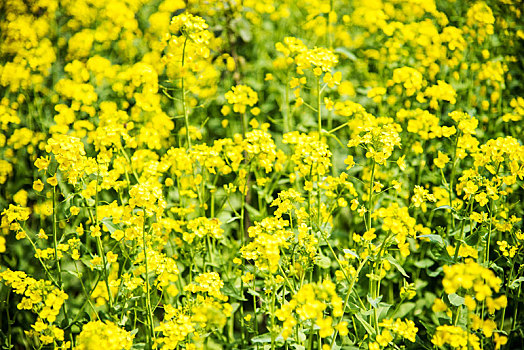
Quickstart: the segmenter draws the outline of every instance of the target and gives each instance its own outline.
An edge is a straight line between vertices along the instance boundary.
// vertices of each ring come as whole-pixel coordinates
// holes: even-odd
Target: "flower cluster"
[[[279,320],[283,322],[282,337],[287,339],[292,333],[294,328],[306,321],[310,321],[319,327],[319,333],[320,337],[325,338],[333,334],[334,330],[333,325],[334,319],[343,315],[343,303],[341,298],[337,295],[336,286],[333,282],[327,280],[320,283],[304,284],[293,297],[290,302],[283,305],[275,314]],[[347,323],[340,323],[334,326],[342,333],[347,333]],[[329,307],[331,310],[331,316],[324,317]]]
[[[244,85],[237,85],[232,87],[230,91],[229,91],[224,95],[228,103],[233,105],[233,110],[237,113],[244,114],[246,110],[246,106],[250,106],[253,107],[258,101],[258,95],[253,89],[248,86]]]
[[[100,321],[91,321],[83,326],[81,331],[77,339],[77,344],[75,349],[80,350],[86,350],[101,346],[106,349],[113,350],[130,349],[133,343],[133,335],[112,322],[108,321],[104,322]]]

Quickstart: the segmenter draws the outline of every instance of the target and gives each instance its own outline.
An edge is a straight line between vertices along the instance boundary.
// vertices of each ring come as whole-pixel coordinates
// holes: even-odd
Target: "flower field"
[[[439,0],[4,0],[0,2],[0,345],[1,349],[248,349],[333,350],[432,349],[524,349],[524,87],[524,22],[520,0],[451,1]]]

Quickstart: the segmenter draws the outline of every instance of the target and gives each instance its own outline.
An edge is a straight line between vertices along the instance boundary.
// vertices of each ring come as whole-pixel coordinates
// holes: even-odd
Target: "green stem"
[[[513,317],[511,331],[515,330],[517,320],[518,310],[518,302],[516,302],[515,305]],[[518,290],[517,297],[514,299],[517,300],[521,297],[520,296],[522,285],[522,283],[521,283]]]
[[[26,237],[29,241],[32,246],[36,256],[40,262],[47,276],[56,287],[60,288],[59,284],[55,279],[42,259],[38,253],[37,255],[37,248],[34,242],[30,237],[26,229],[24,229],[25,234],[26,232]]]
[[[343,308],[343,312],[340,318],[338,324],[342,321],[349,299],[351,293],[360,273],[360,272],[368,260],[367,256],[360,264],[356,271],[355,275],[352,279],[345,297]],[[331,345],[331,349],[333,349],[336,343],[336,339],[338,334],[338,330],[335,330]],[[356,332],[356,328],[355,326],[355,330]]]
[[[485,262],[487,264],[489,264],[489,255],[490,243],[492,231],[493,216],[494,206],[494,200],[490,198],[490,205],[489,224],[488,233],[486,241]]]
[[[146,300],[147,314],[149,327],[150,339],[152,338],[155,339],[153,313],[151,308],[150,291],[149,276],[149,272],[147,258],[147,252],[146,225],[146,211],[143,207],[143,245],[144,257],[145,271],[146,293]]]
[[[347,126],[348,126],[349,122],[345,122],[347,123],[344,123],[330,130],[328,133],[331,134],[338,130],[343,128]]]
[[[500,328],[502,331],[504,328],[505,316],[507,305],[503,308],[502,314]],[[514,268],[514,264],[510,265],[512,266],[509,274],[509,278],[508,281],[512,282],[513,272]],[[505,294],[507,300],[508,298],[508,289],[506,286],[506,289]]]
[[[366,226],[366,230],[370,230],[371,228],[372,218],[371,218],[373,206],[372,198],[373,194],[374,180],[376,163],[375,159],[373,159],[372,164],[372,168],[371,175],[369,192],[368,205],[368,214]]]
[[[323,230],[320,230],[320,232],[324,240],[328,246],[333,256],[342,272],[345,278],[348,283],[350,282],[349,276],[347,274],[340,261],[333,248],[331,244],[328,240]]]
[[[186,103],[186,97],[184,72],[185,56],[186,47],[188,39],[188,37],[186,37],[183,45],[182,58],[182,75],[181,79],[182,97],[182,101],[183,111],[185,123],[185,128],[186,138],[188,146],[188,149],[191,149],[191,141],[189,131],[189,124],[188,113]]]
[[[456,164],[456,157],[458,145],[459,136],[460,136],[458,131],[457,130],[457,135],[454,146],[452,164],[451,173],[448,190],[449,198],[449,207],[453,208],[453,201],[452,197],[453,191],[453,181],[455,176]],[[455,223],[453,214],[453,210],[454,209],[450,209],[450,220],[452,224],[452,228],[454,231],[455,227]],[[449,228],[450,230],[449,223],[447,227],[448,229],[448,236],[449,234]]]
[[[284,99],[284,103],[283,110],[284,108],[283,115],[283,129],[284,133],[286,133],[290,131],[289,114],[289,87],[287,83],[285,85]],[[286,78],[286,83],[287,81],[287,76]]]
[[[9,304],[10,306],[9,299],[11,291],[10,287],[7,291],[6,304],[7,324],[8,328],[7,344],[7,349],[12,349],[12,333],[11,326],[12,324],[9,311]]]
[[[272,289],[271,304],[271,328],[270,332],[271,338],[271,350],[275,349],[276,336],[275,332],[276,328],[275,321],[275,309],[276,289],[276,285],[273,274],[272,277],[272,285],[273,291]]]
[[[320,77],[317,77],[317,109],[318,129],[318,134],[319,142],[321,139],[322,123],[321,104],[321,94],[320,81]]]
[[[56,266],[57,266],[58,274],[58,280],[59,288],[63,290],[61,271],[61,267],[60,262],[58,257],[57,240],[57,229],[56,224],[57,220],[56,209],[56,187],[53,186],[52,200],[53,202],[53,226],[52,224],[53,240],[54,254]]]
[[[311,321],[312,324],[311,324],[309,336],[308,341],[307,348],[308,350],[312,350],[313,341],[313,337],[315,332],[314,331],[314,323],[312,319]]]
[[[53,192],[52,196],[53,206],[53,226],[52,224],[53,237],[54,255],[57,268],[58,272],[58,283],[60,290],[64,291],[63,287],[62,274],[60,260],[58,257],[58,250],[57,227],[56,198],[56,188],[57,187],[53,186]],[[66,303],[65,302],[61,305],[64,313],[64,317],[66,322],[66,328],[70,325],[68,316]]]
[[[87,289],[86,289],[81,275],[78,269],[78,267],[76,261],[73,260],[73,261],[78,279],[81,285],[83,291],[86,298],[85,300],[88,302],[91,307],[97,318],[98,319],[100,319],[97,311],[95,307],[92,303],[91,298],[92,300],[91,295],[94,290],[94,289],[90,292],[92,293],[87,293]]]
[[[255,295],[253,295],[253,307],[254,313],[253,328],[256,336],[257,335],[258,335],[257,313],[257,299]],[[253,288],[252,286],[254,293],[256,290],[256,280],[257,279],[253,278]]]
[[[109,282],[109,273],[107,260],[106,256],[100,236],[97,236],[96,239],[98,254],[102,257],[103,263],[104,274],[104,278],[108,295],[109,311],[110,315],[114,307],[113,306],[112,295]],[[99,187],[98,189],[99,181],[99,168],[97,174],[95,194],[95,224],[97,228],[99,224],[98,215],[99,193]]]
[[[454,261],[458,261],[457,260],[459,254],[459,250],[464,239],[464,229],[466,220],[464,217],[462,220],[460,234],[459,233],[460,238],[455,249],[454,257]],[[473,199],[474,199],[473,195],[470,195],[470,201],[466,207],[466,212],[468,212],[467,209],[468,205],[470,208],[469,212],[471,213],[471,211],[473,207]]]

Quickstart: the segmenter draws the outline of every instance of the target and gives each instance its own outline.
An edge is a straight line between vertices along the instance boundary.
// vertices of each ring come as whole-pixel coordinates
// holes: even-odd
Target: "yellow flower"
[[[376,338],[377,343],[383,347],[386,347],[393,339],[392,333],[387,330],[385,330],[381,332],[383,333],[377,335]]]
[[[57,186],[58,182],[55,174],[54,176],[47,179],[47,183],[54,187]]]
[[[78,250],[79,249],[73,249],[71,256],[73,260],[79,260],[80,258],[80,254]]]
[[[325,317],[327,318],[322,318],[317,320],[316,323],[318,327],[319,325],[319,335],[322,339],[328,337],[333,334],[332,319],[332,317]]]
[[[363,238],[368,241],[372,241],[376,236],[375,231],[377,230],[374,228],[372,228],[370,229],[364,233]]]
[[[501,347],[501,346],[506,344],[508,340],[508,339],[506,336],[502,335],[502,337],[499,333],[495,333],[494,336],[495,350],[499,350]]]
[[[464,191],[467,195],[471,195],[476,193],[478,189],[478,187],[472,180],[468,180],[470,181],[467,181],[465,188],[464,186]]]
[[[406,156],[405,155],[401,156],[397,161],[397,164],[401,171],[404,171],[406,168],[405,158]]]
[[[38,192],[41,192],[43,190],[44,186],[44,185],[40,179],[39,179],[33,182],[33,189]]]
[[[341,80],[342,76],[341,72],[337,72],[333,75],[332,76],[329,72],[325,74],[323,80],[328,86],[328,87],[332,88],[336,85],[339,85]]]
[[[109,321],[101,322],[103,321],[92,321],[83,325],[82,331],[80,333],[77,338],[77,343],[76,350],[88,350],[98,348],[96,349],[115,350],[130,349],[133,342],[134,335],[119,327],[115,324]]]
[[[347,327],[348,323],[346,321],[342,321],[335,327],[337,331],[338,331],[340,336],[345,337],[349,332],[349,331]]]
[[[97,237],[101,237],[101,230],[99,225],[92,225],[90,228],[90,232],[91,236],[96,238]]]
[[[80,211],[80,208],[79,208],[75,206],[71,206],[70,209],[71,214],[74,215],[78,215]]]
[[[449,161],[450,160],[448,156],[440,151],[438,151],[438,156],[434,161],[434,163],[438,168],[443,169],[445,166]]]
[[[107,260],[109,263],[113,263],[117,261],[118,258],[118,254],[116,254],[111,251],[110,251],[106,254]]]
[[[38,238],[41,239],[48,239],[48,237],[44,230],[42,229],[40,229],[39,233],[37,235]]]
[[[37,159],[34,164],[37,167],[39,171],[43,170],[47,170],[48,167],[50,163],[49,157],[41,157]]]
[[[224,95],[228,103],[233,105],[233,110],[238,113],[243,114],[246,110],[246,106],[248,105],[252,107],[258,102],[258,95],[253,89],[248,86],[244,85],[237,85],[232,87],[230,91],[229,91]]]

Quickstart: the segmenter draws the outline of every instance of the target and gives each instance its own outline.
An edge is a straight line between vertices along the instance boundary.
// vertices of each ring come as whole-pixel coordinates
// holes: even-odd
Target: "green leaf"
[[[353,61],[357,61],[357,57],[350,51],[347,48],[343,47],[339,47],[334,50],[335,52],[347,57],[349,59]]]
[[[260,297],[260,293],[257,292],[251,288],[247,290],[247,293],[256,297]]]
[[[417,267],[423,269],[423,268],[427,268],[433,265],[434,265],[435,262],[433,260],[429,259],[422,259],[424,260],[417,261],[413,264]]]
[[[269,333],[265,333],[258,336],[252,338],[251,341],[254,343],[270,343],[271,341],[271,334]]]
[[[226,221],[226,224],[228,224],[235,221],[235,220],[239,220],[240,218],[240,216],[237,216],[233,217]]]
[[[239,301],[247,301],[247,300],[241,293],[231,286],[225,285],[223,289],[223,294],[232,298]]]
[[[493,262],[489,262],[488,267],[488,268],[493,269],[496,273],[504,275],[505,272],[503,268]]]
[[[259,210],[258,210],[254,207],[246,203],[246,209],[247,209],[249,214],[254,220],[258,220],[262,219],[263,215],[261,214]]]
[[[101,221],[104,226],[108,229],[110,233],[112,233],[117,230],[121,229],[119,226],[113,223],[111,218],[107,217],[101,220]]]
[[[359,258],[358,254],[354,251],[349,249],[343,249],[343,252],[346,254],[348,254],[358,259]]]
[[[378,308],[378,305],[380,301],[381,301],[383,297],[382,295],[374,299],[368,294],[367,297],[368,302],[375,308]]]
[[[433,278],[438,276],[443,270],[444,269],[440,266],[434,271],[427,271],[428,276]]]
[[[375,329],[366,321],[363,318],[360,314],[355,314],[355,317],[366,330],[368,334],[375,336]]]
[[[80,279],[82,278],[82,274],[80,272],[80,276],[76,271],[75,271],[66,270],[62,272],[65,272],[75,277],[76,278]]]
[[[517,289],[524,280],[524,277],[519,277],[519,278],[511,282],[511,284],[509,286],[510,289]]]
[[[441,236],[436,234],[427,234],[423,235],[420,235],[416,237],[419,238],[424,238],[429,239],[430,242],[434,242],[438,243],[442,245],[444,244],[443,240]]]
[[[328,257],[324,256],[320,256],[317,260],[315,264],[324,269],[329,269],[331,266],[331,261]]]
[[[464,304],[465,298],[460,296],[455,293],[448,295],[448,298],[451,304],[455,306],[460,306]]]
[[[447,205],[443,205],[433,209],[433,211],[440,210],[450,210],[455,211],[451,206]]]
[[[472,234],[468,236],[465,240],[466,243],[471,246],[476,246],[478,243],[480,238],[480,234],[479,229]]]
[[[397,260],[390,255],[386,257],[386,260],[390,262],[404,277],[409,278],[409,276],[403,268],[398,262]]]
[[[401,305],[398,309],[391,317],[394,318],[401,318],[408,314],[410,311],[414,310],[415,306],[415,303],[411,302],[409,302]]]

